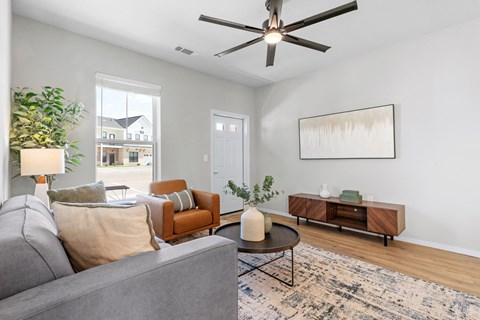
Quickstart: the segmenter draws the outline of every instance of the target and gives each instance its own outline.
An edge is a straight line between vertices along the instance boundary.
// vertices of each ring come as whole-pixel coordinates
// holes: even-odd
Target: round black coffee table
[[[260,265],[253,265],[239,258],[239,260],[252,268],[254,268],[239,275],[239,277],[244,275],[254,270],[258,270],[292,287],[294,283],[294,258],[293,249],[300,241],[299,233],[294,229],[285,225],[273,222],[271,231],[266,235],[264,240],[256,242],[242,240],[240,237],[240,222],[223,225],[216,229],[215,235],[221,236],[227,238],[236,242],[238,252],[253,254],[261,254],[282,252],[282,255]],[[285,256],[285,250],[291,250],[291,284],[275,276],[260,269],[262,267]]]

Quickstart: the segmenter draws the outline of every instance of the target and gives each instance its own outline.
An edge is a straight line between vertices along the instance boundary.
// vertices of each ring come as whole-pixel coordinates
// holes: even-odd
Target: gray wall
[[[8,180],[8,164],[9,154],[8,140],[10,109],[10,61],[11,39],[11,0],[0,0],[0,85],[0,203],[8,197],[9,187]]]
[[[162,85],[161,98],[161,173],[163,179],[176,178],[185,178],[190,186],[210,191],[210,162],[203,162],[203,154],[210,154],[210,109],[216,109],[244,114],[254,117],[255,94],[253,89],[242,85],[220,79],[95,40],[14,15],[13,24],[13,33],[12,86],[39,88],[43,85],[59,86],[65,89],[66,97],[84,102],[89,112],[87,117],[70,137],[81,140],[79,145],[82,152],[87,155],[73,173],[58,176],[59,180],[53,187],[71,186],[95,181],[95,73],[100,72],[135,80]],[[12,181],[12,192],[17,194],[33,191],[33,182],[27,178],[18,178]],[[252,150],[256,147],[253,141]],[[256,157],[253,151],[251,157]]]
[[[480,93],[479,84],[480,64],[479,19],[446,29],[320,70],[314,73],[257,89],[257,177],[272,173],[277,179],[277,187],[286,189],[285,195],[272,202],[269,209],[287,212],[287,194],[305,192],[318,194],[320,185],[326,183],[333,185],[337,190],[352,189],[360,190],[363,195],[372,194],[377,201],[405,204],[407,225],[401,239],[480,256],[480,215],[477,207],[479,195],[480,164]],[[397,160],[299,160],[298,123],[299,118],[386,104],[396,104],[396,126]]]

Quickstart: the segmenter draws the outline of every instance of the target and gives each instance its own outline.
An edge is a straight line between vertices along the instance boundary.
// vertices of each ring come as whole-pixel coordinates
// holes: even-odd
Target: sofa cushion
[[[174,233],[178,234],[191,231],[208,225],[213,223],[213,218],[211,212],[207,210],[197,209],[192,209],[184,212],[180,212],[174,215]]]
[[[74,187],[52,190],[47,191],[51,203],[56,201],[60,202],[77,203],[107,203],[106,190],[103,181],[99,181],[99,182],[82,185]]]
[[[152,225],[150,211],[148,205],[122,206],[116,206],[105,204],[79,204],[55,202],[52,206],[58,230],[58,236],[63,242],[74,269],[77,272],[103,264],[118,260],[125,257],[140,253],[158,250],[161,248],[156,240]]]
[[[74,273],[63,247],[57,237],[57,230],[49,210],[38,198],[28,195],[9,198],[3,205],[0,210],[0,300],[28,289]]]
[[[164,199],[172,201],[174,204],[174,212],[179,212],[189,210],[195,208],[196,208],[196,206],[192,192],[190,188],[178,192],[174,192],[170,194],[154,195],[155,196]]]

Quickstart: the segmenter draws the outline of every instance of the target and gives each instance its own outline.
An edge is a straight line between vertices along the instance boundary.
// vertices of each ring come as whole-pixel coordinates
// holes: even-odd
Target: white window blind
[[[97,86],[129,92],[147,95],[160,96],[161,86],[154,84],[143,82],[138,81],[105,74],[101,73],[96,73],[96,82]]]

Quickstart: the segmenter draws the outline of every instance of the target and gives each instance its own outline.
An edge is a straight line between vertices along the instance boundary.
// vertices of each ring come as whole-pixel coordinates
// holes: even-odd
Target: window
[[[106,186],[125,185],[129,187],[126,194],[126,198],[135,198],[136,194],[149,193],[149,185],[158,175],[160,155],[159,145],[160,123],[160,86],[130,80],[102,74],[97,74],[96,80],[97,106],[96,112],[97,116],[97,129],[96,144],[97,148],[96,167],[96,179],[104,181]],[[110,201],[118,199],[118,195],[122,197],[121,193],[110,191],[106,193]]]
[[[138,162],[138,152],[129,152],[129,162]]]

